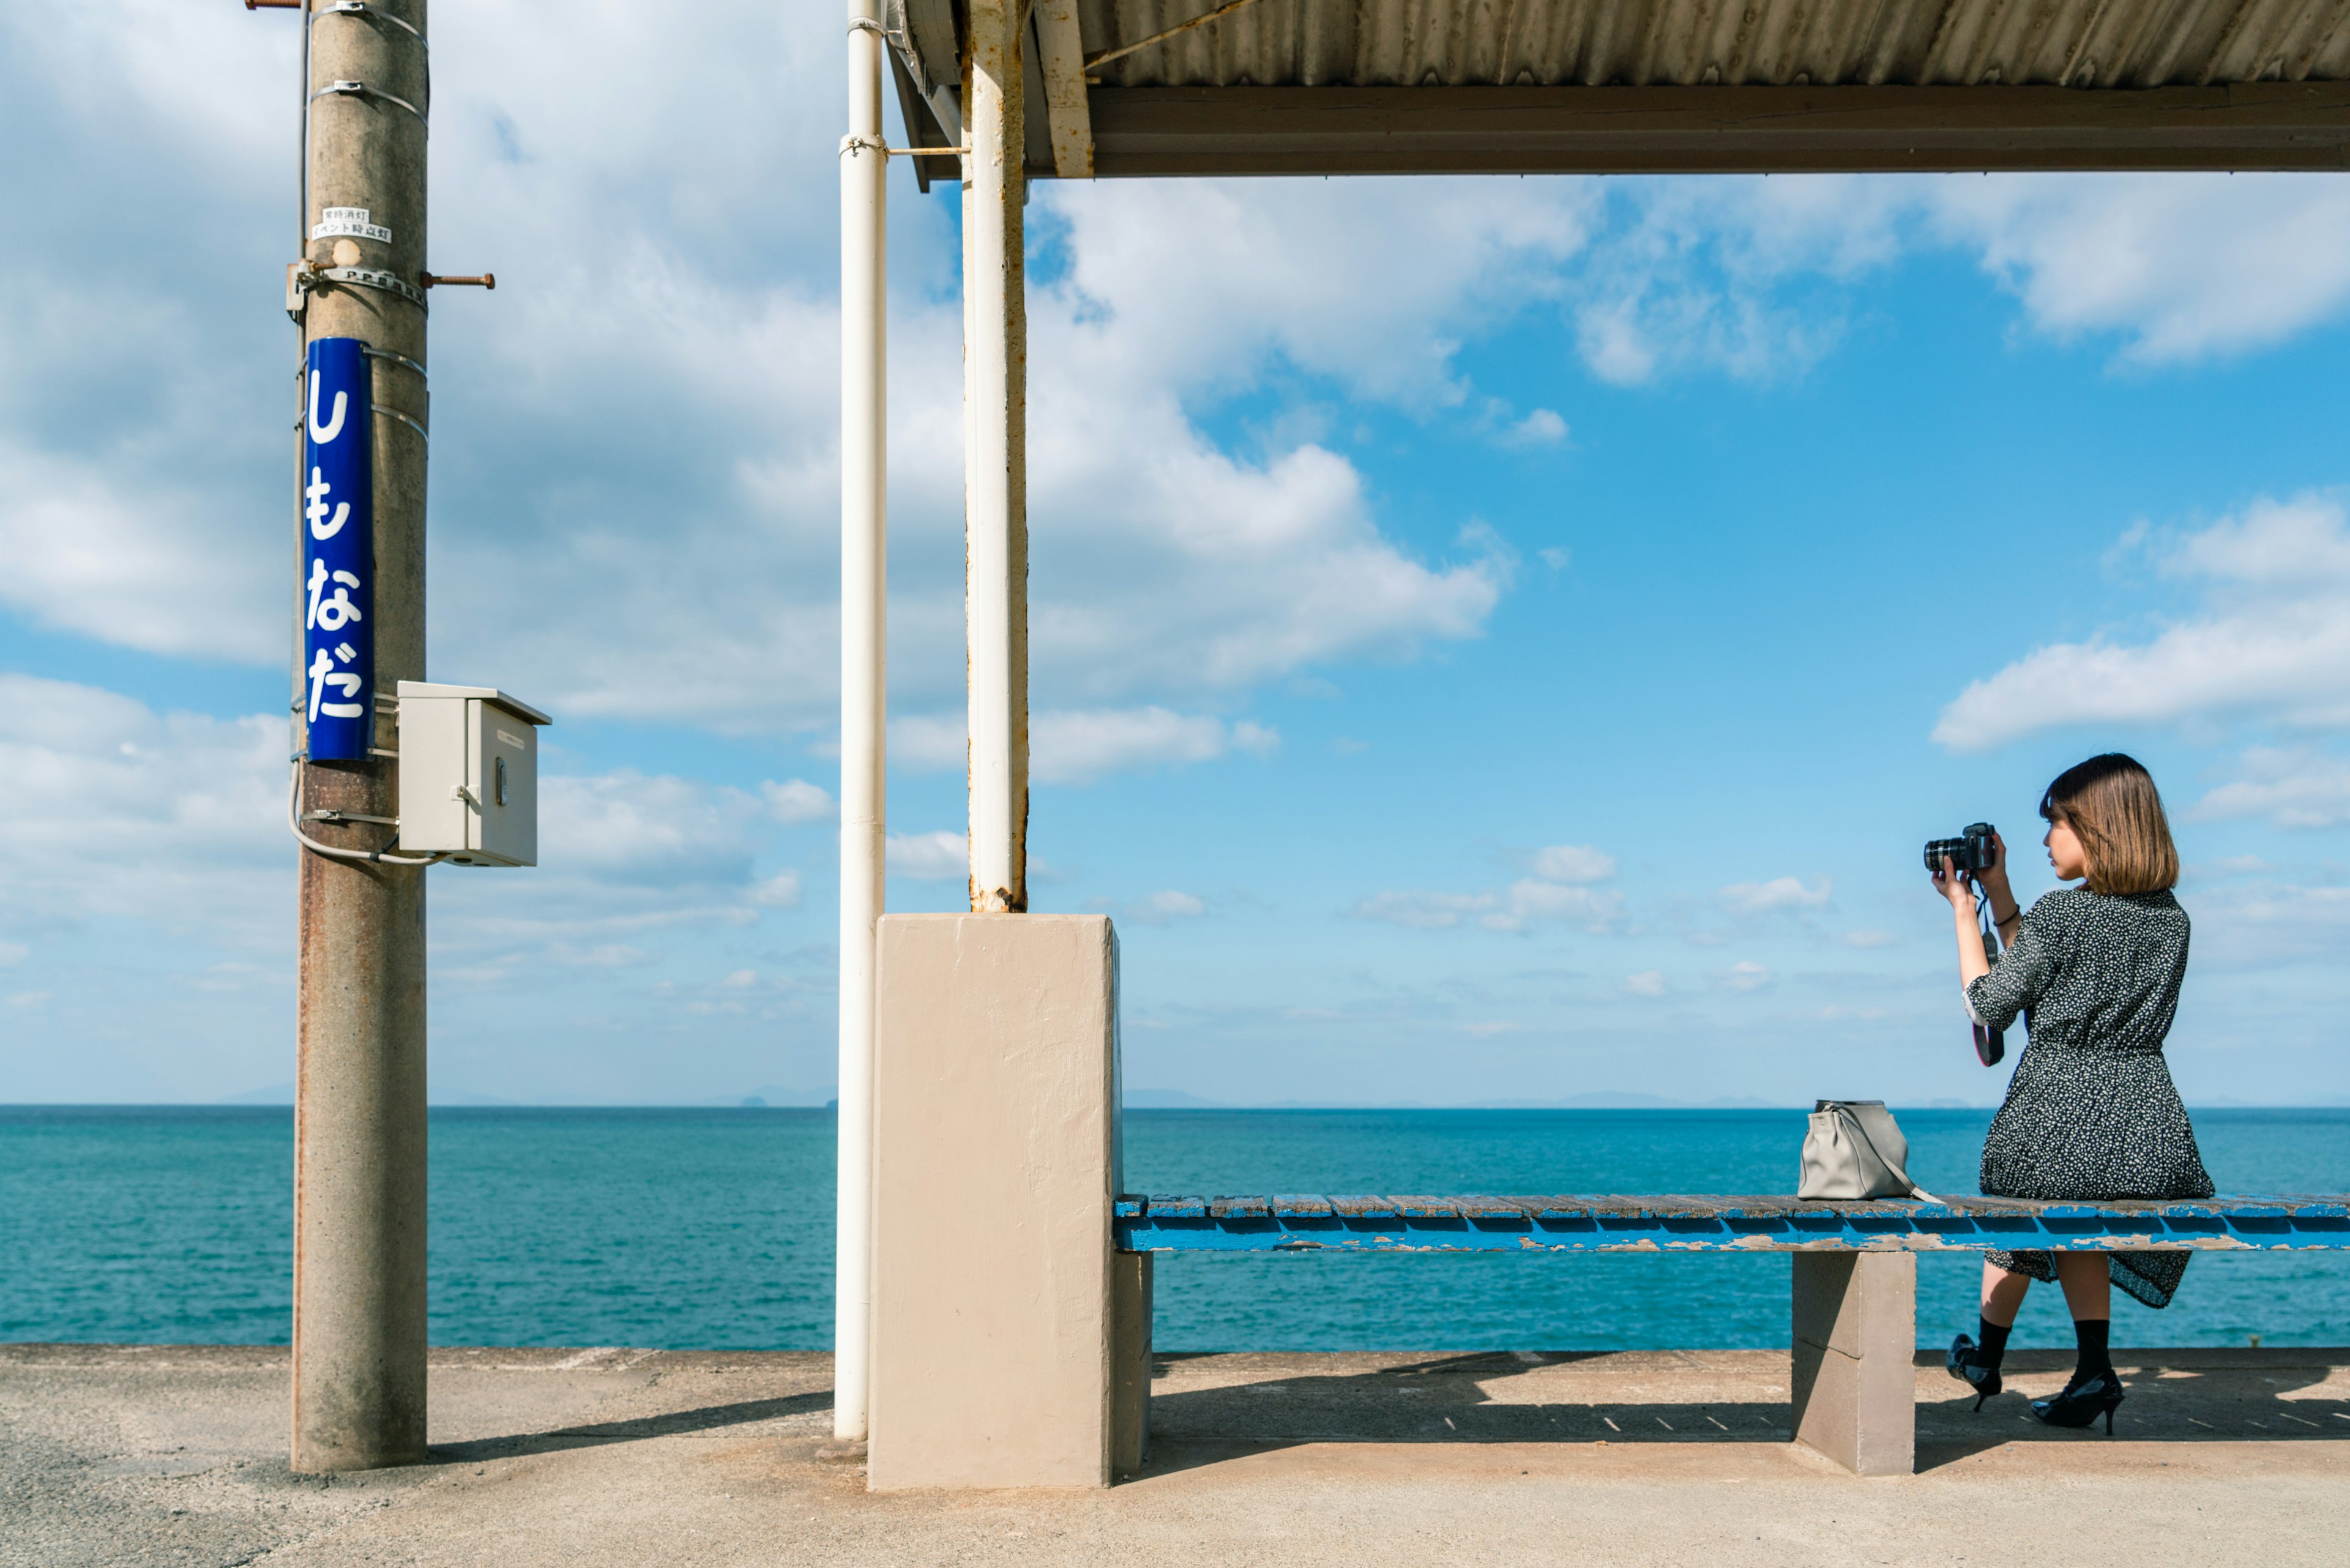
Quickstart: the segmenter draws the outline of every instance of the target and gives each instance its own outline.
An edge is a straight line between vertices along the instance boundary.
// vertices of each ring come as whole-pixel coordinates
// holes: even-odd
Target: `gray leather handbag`
[[[1908,1142],[1882,1101],[1819,1100],[1812,1113],[1803,1150],[1798,1197],[1806,1199],[1862,1199],[1885,1197],[1915,1197],[1932,1203],[1940,1201],[1911,1182],[1906,1172]]]

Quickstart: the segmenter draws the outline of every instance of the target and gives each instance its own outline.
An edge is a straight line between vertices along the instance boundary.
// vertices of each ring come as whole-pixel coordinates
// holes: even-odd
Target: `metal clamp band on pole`
[[[424,426],[410,415],[378,402],[372,405],[376,412],[389,416],[409,426],[429,443],[429,434]]]
[[[319,815],[301,812],[300,803],[307,774],[307,754],[297,752],[292,760],[287,805],[287,825],[292,835],[308,850],[331,857],[393,867],[427,867],[449,858],[451,851],[424,855],[409,855],[395,852],[397,834],[391,843],[375,851],[351,849],[322,843],[304,832],[301,825],[304,820],[330,820]],[[384,818],[338,813],[336,816],[348,820],[384,823]]]
[[[407,31],[422,47],[429,50],[429,40],[409,21],[367,4],[364,0],[333,0],[333,3],[317,6],[316,16],[348,16],[362,19],[388,22]]]
[[[430,309],[422,289],[393,273],[367,268],[338,266],[316,270],[317,277],[331,282],[376,289],[392,294],[408,300],[421,309]]]
[[[429,383],[429,375],[424,367],[413,359],[398,353],[371,347],[367,347],[362,349],[363,354],[369,358],[394,362],[414,372]],[[396,699],[386,699],[379,697],[379,703],[389,702],[396,707]]]
[[[429,132],[429,119],[425,112],[405,99],[373,88],[365,83],[354,80],[338,80],[316,90],[310,96],[311,102],[324,96],[344,96],[384,100],[406,110],[417,118]]]

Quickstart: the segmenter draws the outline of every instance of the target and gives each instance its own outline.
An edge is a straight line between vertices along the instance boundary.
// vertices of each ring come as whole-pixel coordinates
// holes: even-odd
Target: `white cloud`
[[[1180,890],[1168,889],[1154,893],[1142,899],[1119,907],[1117,911],[1120,919],[1139,924],[1162,926],[1178,920],[1200,918],[1207,913],[1208,907],[1204,900]]]
[[[1727,885],[1717,891],[1717,899],[1727,909],[1736,914],[1757,914],[1779,910],[1814,908],[1827,904],[1833,891],[1833,880],[1823,876],[1816,886],[1808,886],[1798,877],[1786,875],[1762,883],[1748,882]]]
[[[800,905],[803,888],[795,868],[762,873],[757,863],[778,832],[774,782],[747,790],[622,768],[596,775],[555,774],[541,778],[539,865],[521,871],[474,870],[432,873],[435,975],[453,981],[507,986],[516,971],[536,963],[616,971],[664,962],[711,929],[747,929]]]
[[[2205,820],[2262,816],[2280,826],[2294,828],[2329,827],[2350,822],[2350,761],[2303,748],[2256,747],[2246,750],[2240,759],[2241,776],[2211,790],[2192,808],[2192,816]],[[2261,869],[2256,859],[2242,869]]]
[[[201,462],[187,481],[162,479],[146,487],[126,483],[126,465],[113,453],[82,459],[34,450],[0,433],[0,552],[10,566],[0,577],[0,601],[38,624],[151,653],[222,657],[255,663],[284,655],[284,597],[276,591],[285,565],[274,552],[222,550],[210,540],[248,522],[232,492],[224,494],[215,463]],[[156,433],[164,441],[188,439],[185,431]]]
[[[1047,710],[1031,715],[1031,777],[1037,783],[1083,784],[1113,774],[1211,762],[1236,751],[1264,757],[1279,748],[1279,735],[1271,728],[1250,721],[1228,722],[1209,714],[1182,714],[1159,705],[1122,709]],[[941,771],[965,767],[968,750],[962,714],[914,715],[890,722],[891,761],[914,771]]]
[[[1622,914],[1623,895],[1613,891],[1596,891],[1587,887],[1565,886],[1533,877],[1513,882],[1498,899],[1499,907],[1482,916],[1480,924],[1492,930],[1521,930],[1534,923],[1554,921],[1575,924],[1594,930],[1605,929]]]
[[[26,944],[0,940],[0,967],[12,966],[22,961],[29,956],[30,949]]]
[[[1721,989],[1741,992],[1755,991],[1771,984],[1774,977],[1765,966],[1752,961],[1741,961],[1716,977],[1716,984]]]
[[[1340,381],[1357,395],[1416,406],[1460,400],[1451,360],[1463,337],[1513,313],[1526,295],[1555,292],[1556,268],[1585,247],[1600,193],[1596,183],[1388,178],[1329,182],[1233,180],[1040,185],[1036,202],[1069,224],[1072,262],[1066,293],[1120,320],[1122,329],[1097,339],[1118,358],[1151,364],[1184,386],[1231,386],[1254,378],[1274,357]]]
[[[941,830],[926,833],[888,835],[885,846],[885,865],[889,871],[916,879],[968,881],[969,860],[967,835],[958,832]]]
[[[45,970],[75,977],[75,998],[103,992],[102,1012],[57,1022],[89,1051],[128,1051],[104,1058],[145,1093],[222,1093],[206,1072],[264,1072],[269,1026],[292,976],[297,852],[286,833],[286,722],[280,713],[226,720],[153,710],[112,691],[17,675],[0,680],[0,941],[20,955],[36,932]],[[800,898],[796,872],[756,873],[756,857],[778,829],[764,794],[620,770],[583,778],[557,774],[540,780],[540,865],[534,870],[432,870],[431,877],[434,982],[536,997],[535,1007],[563,1003],[516,981],[545,966],[622,971],[707,946],[707,928],[744,929]],[[19,1059],[2,1064],[20,1087],[60,1084],[47,1065]],[[130,1043],[164,1027],[175,1046],[164,1056]]]
[[[1555,410],[1537,408],[1503,431],[1498,439],[1503,446],[1525,449],[1561,444],[1570,433],[1566,422]]]
[[[1439,929],[1458,927],[1463,920],[1494,909],[1497,902],[1492,893],[1469,895],[1392,890],[1381,892],[1358,903],[1351,912],[1356,918],[1383,921],[1417,929]]]
[[[495,267],[508,286],[435,320],[435,508],[469,520],[435,538],[435,663],[522,691],[559,713],[658,718],[731,732],[828,729],[837,674],[837,311],[830,148],[841,112],[837,47],[754,0],[725,0],[680,19],[628,12],[548,33],[542,5],[492,0],[436,18],[434,251]],[[1228,698],[1319,662],[1411,659],[1426,643],[1478,636],[1512,572],[1507,545],[1480,532],[1433,561],[1388,534],[1351,462],[1305,436],[1238,456],[1202,431],[1185,399],[1236,391],[1281,360],[1416,408],[1458,399],[1451,360],[1464,335],[1516,307],[1521,286],[1580,243],[1580,192],[1556,186],[1533,201],[1489,183],[1323,187],[1039,188],[1036,232],[1063,231],[1073,270],[1031,286],[1032,660],[1040,703],[1080,711]],[[131,647],[268,663],[283,655],[283,548],[256,546],[251,519],[284,504],[285,344],[227,308],[279,248],[283,127],[263,109],[289,67],[290,30],[154,0],[129,0],[108,18],[0,19],[0,131],[65,153],[11,171],[12,246],[0,264],[1,600],[48,624]],[[962,688],[960,313],[936,285],[956,253],[950,203],[903,188],[893,208],[892,666],[900,701],[936,708]],[[155,185],[173,192],[174,265],[159,279],[129,227],[95,244],[77,193]],[[1249,265],[1198,267],[1178,260],[1174,235]],[[597,235],[594,246],[515,247],[520,233]],[[1434,196],[1440,221],[1397,228]],[[733,105],[772,106],[747,133]]]
[[[889,721],[887,742],[890,764],[921,772],[964,768],[969,761],[965,714],[958,711],[947,713],[910,714]]]
[[[823,819],[834,815],[835,806],[829,794],[820,787],[803,780],[795,779],[779,783],[771,781],[761,784],[760,792],[766,802],[770,815],[778,822],[789,825]]]
[[[2171,362],[2268,347],[2350,305],[2350,189],[2341,182],[2283,174],[2023,175],[1938,182],[1932,197],[1936,225],[1943,234],[1978,251],[1985,266],[2014,288],[2037,327],[2059,338],[2097,331],[2126,335],[2125,358],[2146,363]]]
[[[1609,929],[1620,919],[1624,903],[1621,894],[1526,877],[1503,890],[1466,894],[1388,890],[1359,902],[1351,912],[1356,918],[1378,920],[1419,929],[1451,929],[1471,920],[1484,929],[1514,933],[1544,921],[1574,924],[1596,932]]]
[[[98,688],[0,672],[0,925],[25,934],[93,919],[157,921],[167,930],[203,930],[217,940],[260,947],[288,939],[293,909],[293,853],[285,825],[287,776],[286,721],[259,715],[227,721],[184,713],[161,714],[131,699]]]
[[[761,881],[754,886],[750,894],[751,902],[763,907],[783,909],[795,908],[801,903],[803,889],[797,871],[786,870]]]
[[[1653,998],[1666,994],[1669,988],[1666,978],[1661,971],[1652,970],[1628,974],[1622,981],[1622,990],[1627,993],[1638,996]]]
[[[598,776],[551,776],[541,780],[541,867],[606,881],[656,887],[748,885],[756,841],[755,824],[767,814],[763,800],[748,792],[708,786],[671,775],[649,776],[623,769]]]
[[[2173,358],[2267,343],[2341,308],[2350,267],[2338,182],[2255,177],[1939,180],[1182,182],[1039,184],[1031,221],[1066,269],[1039,268],[1031,290],[1032,641],[1039,703],[1066,711],[1228,709],[1252,690],[1333,662],[1398,659],[1482,633],[1515,566],[1504,542],[1471,528],[1448,551],[1407,547],[1349,460],[1283,408],[1261,428],[1291,432],[1242,450],[1208,434],[1208,410],[1297,373],[1420,414],[1476,408],[1459,350],[1534,309],[1561,312],[1602,377],[1630,381],[1698,369],[1762,379],[1798,372],[1836,341],[1844,304],[1827,289],[1920,248],[1960,246],[2012,284],[2038,330],[2122,334],[2138,358]],[[469,523],[437,538],[435,660],[570,713],[650,717],[733,732],[828,729],[836,680],[837,318],[830,163],[842,96],[834,45],[752,0],[548,31],[541,5],[488,0],[437,17],[435,252],[495,265],[510,286],[435,321],[435,506]],[[48,625],[145,649],[267,663],[282,656],[283,550],[257,545],[250,520],[284,504],[286,354],[231,308],[282,244],[282,125],[265,107],[290,65],[291,29],[165,0],[129,0],[109,11],[0,17],[0,131],[61,153],[12,168],[12,241],[0,280],[0,600]],[[949,201],[893,202],[893,667],[900,702],[934,711],[961,689],[960,348]],[[173,192],[173,265],[160,277],[128,226],[94,242],[79,192],[153,186]],[[1488,433],[1536,444],[1565,439],[1565,416],[1544,407]],[[515,246],[522,233],[598,236],[594,246]],[[735,105],[771,106],[746,132]]]
[[[2205,611],[2138,642],[2102,638],[2046,647],[1969,686],[1944,710],[1933,732],[1933,739],[1954,751],[1983,751],[2044,729],[2092,723],[2172,722],[2196,716],[2247,713],[2295,724],[2336,725],[2350,722],[2350,534],[2340,498],[2309,493],[2284,504],[2266,499],[2176,544],[2158,561],[2164,574],[2203,587]]]
[[[2016,296],[2033,329],[2061,341],[2095,334],[2120,337],[2126,363],[2166,364],[2261,349],[2342,314],[2350,304],[2350,187],[2298,175],[2160,174],[2012,174],[1984,177],[1825,176],[1742,180],[1617,182],[1563,289],[1585,363],[1603,380],[1630,385],[1698,369],[1762,380],[1801,372],[1840,339],[1845,302],[1820,286],[1843,284],[1912,254],[1952,249],[1972,257]]]
[[[1031,726],[1032,774],[1039,783],[1083,784],[1112,773],[1211,761],[1236,747],[1262,755],[1278,743],[1273,731],[1246,722],[1232,726],[1210,715],[1182,715],[1158,706],[1136,709],[1050,711],[1035,714]]]
[[[1614,857],[1589,846],[1556,845],[1537,850],[1531,865],[1536,876],[1550,881],[1571,884],[1587,884],[1607,880],[1616,874],[1617,863]]]

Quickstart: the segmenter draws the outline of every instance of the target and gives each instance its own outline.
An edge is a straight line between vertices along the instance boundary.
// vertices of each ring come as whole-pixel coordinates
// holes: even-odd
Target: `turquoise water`
[[[818,1349],[829,1344],[833,1141],[829,1112],[774,1109],[444,1109],[432,1115],[432,1337],[438,1343]],[[0,1341],[284,1343],[289,1322],[291,1113],[274,1107],[0,1107]],[[1165,1348],[1577,1349],[1784,1345],[1789,1263],[1778,1255],[1342,1257],[1162,1255],[1158,1263],[1157,1344]],[[1789,1189],[1804,1122],[1794,1111],[1132,1111],[1127,1120],[1128,1187],[1153,1192],[1768,1191]],[[2174,1306],[2158,1315],[2117,1295],[2116,1344],[2350,1344],[2350,1252],[2200,1256]],[[2222,1190],[2350,1191],[2350,1110],[2209,1110],[2195,1116],[2207,1161]],[[1902,1110],[1916,1177],[1929,1189],[1970,1192],[1987,1111]],[[1929,1345],[1972,1323],[1977,1263],[1969,1256],[1920,1259],[1920,1338]],[[2060,1298],[2040,1288],[2027,1307],[2018,1343],[2070,1345]]]

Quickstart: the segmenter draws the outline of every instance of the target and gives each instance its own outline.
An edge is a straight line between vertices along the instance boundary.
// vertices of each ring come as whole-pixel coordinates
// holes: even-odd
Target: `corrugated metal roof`
[[[2110,88],[2350,78],[2350,0],[1256,0],[1232,14],[1098,67],[1105,87],[1830,86],[2038,85]],[[1215,0],[1078,0],[1084,47],[1089,58],[1215,10]]]
[[[2350,0],[1038,0],[1026,36],[1030,172],[1105,176],[1311,173],[2052,169],[2350,169]],[[965,0],[887,0],[907,46],[901,95],[918,144],[955,145]],[[1080,121],[1043,133],[1049,109],[1035,62],[1046,15],[1054,26],[1062,116]],[[924,181],[953,173],[950,160],[915,160]]]

